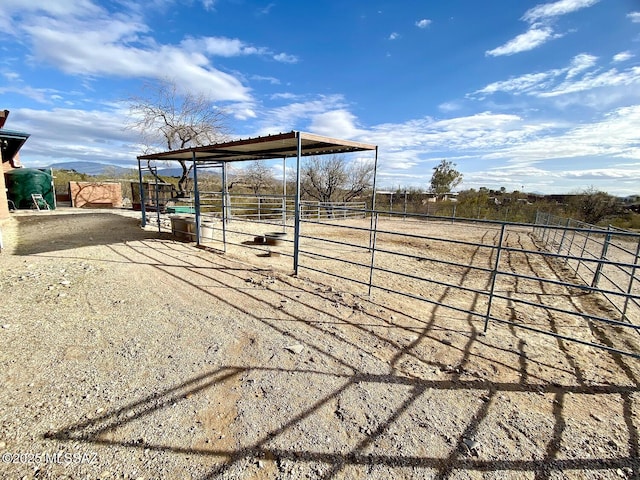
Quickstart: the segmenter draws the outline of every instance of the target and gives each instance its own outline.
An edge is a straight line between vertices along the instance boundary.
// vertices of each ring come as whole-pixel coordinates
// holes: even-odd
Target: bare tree
[[[264,161],[255,161],[250,163],[248,167],[246,167],[240,177],[242,183],[251,189],[255,196],[257,195],[261,189],[267,188],[273,185],[275,181],[272,170],[266,165]]]
[[[374,170],[373,162],[355,162],[348,165],[343,156],[334,155],[325,157],[310,157],[306,160],[301,169],[301,193],[320,202],[348,201],[360,195],[370,186]]]
[[[165,80],[158,83],[145,86],[146,95],[129,99],[129,106],[131,121],[128,127],[139,132],[147,153],[164,149],[174,150],[217,143],[228,138],[228,129],[226,123],[229,114],[215,105],[202,93],[180,93],[174,81]],[[186,186],[190,170],[185,160],[179,160],[183,172],[178,183],[178,196],[186,196]]]

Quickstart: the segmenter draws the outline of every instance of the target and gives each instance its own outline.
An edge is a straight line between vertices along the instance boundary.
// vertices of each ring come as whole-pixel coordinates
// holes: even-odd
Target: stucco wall
[[[122,207],[122,193],[120,183],[104,182],[70,182],[69,189],[72,207],[99,208]]]
[[[9,218],[9,213],[7,197],[6,186],[4,175],[4,172],[13,169],[11,162],[7,161],[5,163],[0,150],[0,159],[2,166],[0,173],[0,220]]]

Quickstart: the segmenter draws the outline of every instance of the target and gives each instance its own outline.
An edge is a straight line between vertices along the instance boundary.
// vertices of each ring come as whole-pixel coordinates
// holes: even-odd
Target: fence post
[[[502,223],[501,229],[498,243],[496,253],[496,257],[492,274],[490,290],[487,309],[486,316],[485,315],[484,333],[487,332],[489,320],[491,312],[492,304],[496,282],[496,280],[499,270],[499,265],[501,257],[503,240],[505,231],[506,224]]]
[[[557,253],[560,254],[566,237],[567,229],[569,227],[570,219],[567,219],[565,227],[563,230],[563,233],[559,244],[558,251]]]
[[[551,214],[547,213],[547,217],[545,223],[545,227],[543,230],[542,241],[545,246],[549,238],[549,229],[547,228],[551,220]],[[545,238],[546,235],[546,240]]]
[[[552,246],[555,244],[556,244],[556,238],[558,235],[559,230],[558,228],[554,228],[554,233],[553,238],[550,242],[551,247]],[[561,217],[556,217],[555,225],[556,227],[560,226]]]
[[[625,322],[625,319],[631,323],[626,317],[626,314],[630,297],[639,259],[640,255],[640,240],[639,238],[634,261],[633,266],[630,273],[630,277],[629,284],[627,290],[627,295],[625,298],[622,314],[621,320]]]
[[[570,241],[569,246],[567,250],[567,257],[565,260],[565,264],[568,264],[569,259],[568,258],[571,254],[571,250],[573,245],[576,233],[576,231],[574,230],[572,230],[572,236]],[[571,224],[571,220],[573,220],[569,218],[568,221],[568,226],[572,225]]]
[[[605,237],[601,254],[600,259],[596,268],[591,286],[592,287],[597,287],[602,270],[603,266],[603,260],[606,260],[606,256],[609,245],[611,241],[611,233],[609,232]]]
[[[375,212],[372,241],[371,250],[371,256],[370,271],[368,287],[368,294],[370,297],[372,290],[373,276],[374,270],[375,256],[376,244],[378,221],[378,212]]]

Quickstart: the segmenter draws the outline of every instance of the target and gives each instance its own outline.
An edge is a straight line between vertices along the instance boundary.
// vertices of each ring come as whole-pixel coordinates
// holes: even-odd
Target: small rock
[[[64,280],[60,282],[60,285],[66,286],[70,285],[70,281],[66,280]]]
[[[0,441],[0,449],[4,449],[6,446],[6,442],[2,441],[1,443]]]
[[[467,447],[468,451],[468,453],[474,455],[478,456],[478,449],[480,445],[480,443],[473,439],[467,438],[463,438],[463,442],[466,447]]]
[[[304,350],[304,346],[300,344],[295,344],[291,345],[285,346],[285,348],[295,354],[299,354]]]
[[[602,422],[602,419],[597,415],[593,413],[591,413],[590,416],[595,420],[599,422]]]

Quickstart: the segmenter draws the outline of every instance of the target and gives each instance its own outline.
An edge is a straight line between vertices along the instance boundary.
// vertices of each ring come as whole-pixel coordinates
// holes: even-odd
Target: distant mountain
[[[126,168],[111,164],[106,164],[84,161],[74,161],[72,162],[62,162],[49,165],[47,168],[66,170],[75,170],[76,172],[91,175],[114,174],[118,175],[120,174],[129,173],[133,170],[138,170],[133,168]]]
[[[132,170],[137,172],[137,167],[126,168],[111,164],[105,164],[93,162],[81,161],[74,161],[72,162],[61,162],[49,165],[49,166],[45,168],[50,168],[64,170],[75,170],[76,172],[94,176],[106,174],[112,175],[113,174],[118,175],[127,173],[131,173]],[[158,169],[158,175],[161,177],[175,177],[179,178],[182,174],[182,170],[181,167],[175,167],[171,168],[166,168]],[[209,169],[206,173],[210,173]],[[191,172],[190,176],[193,176]]]

